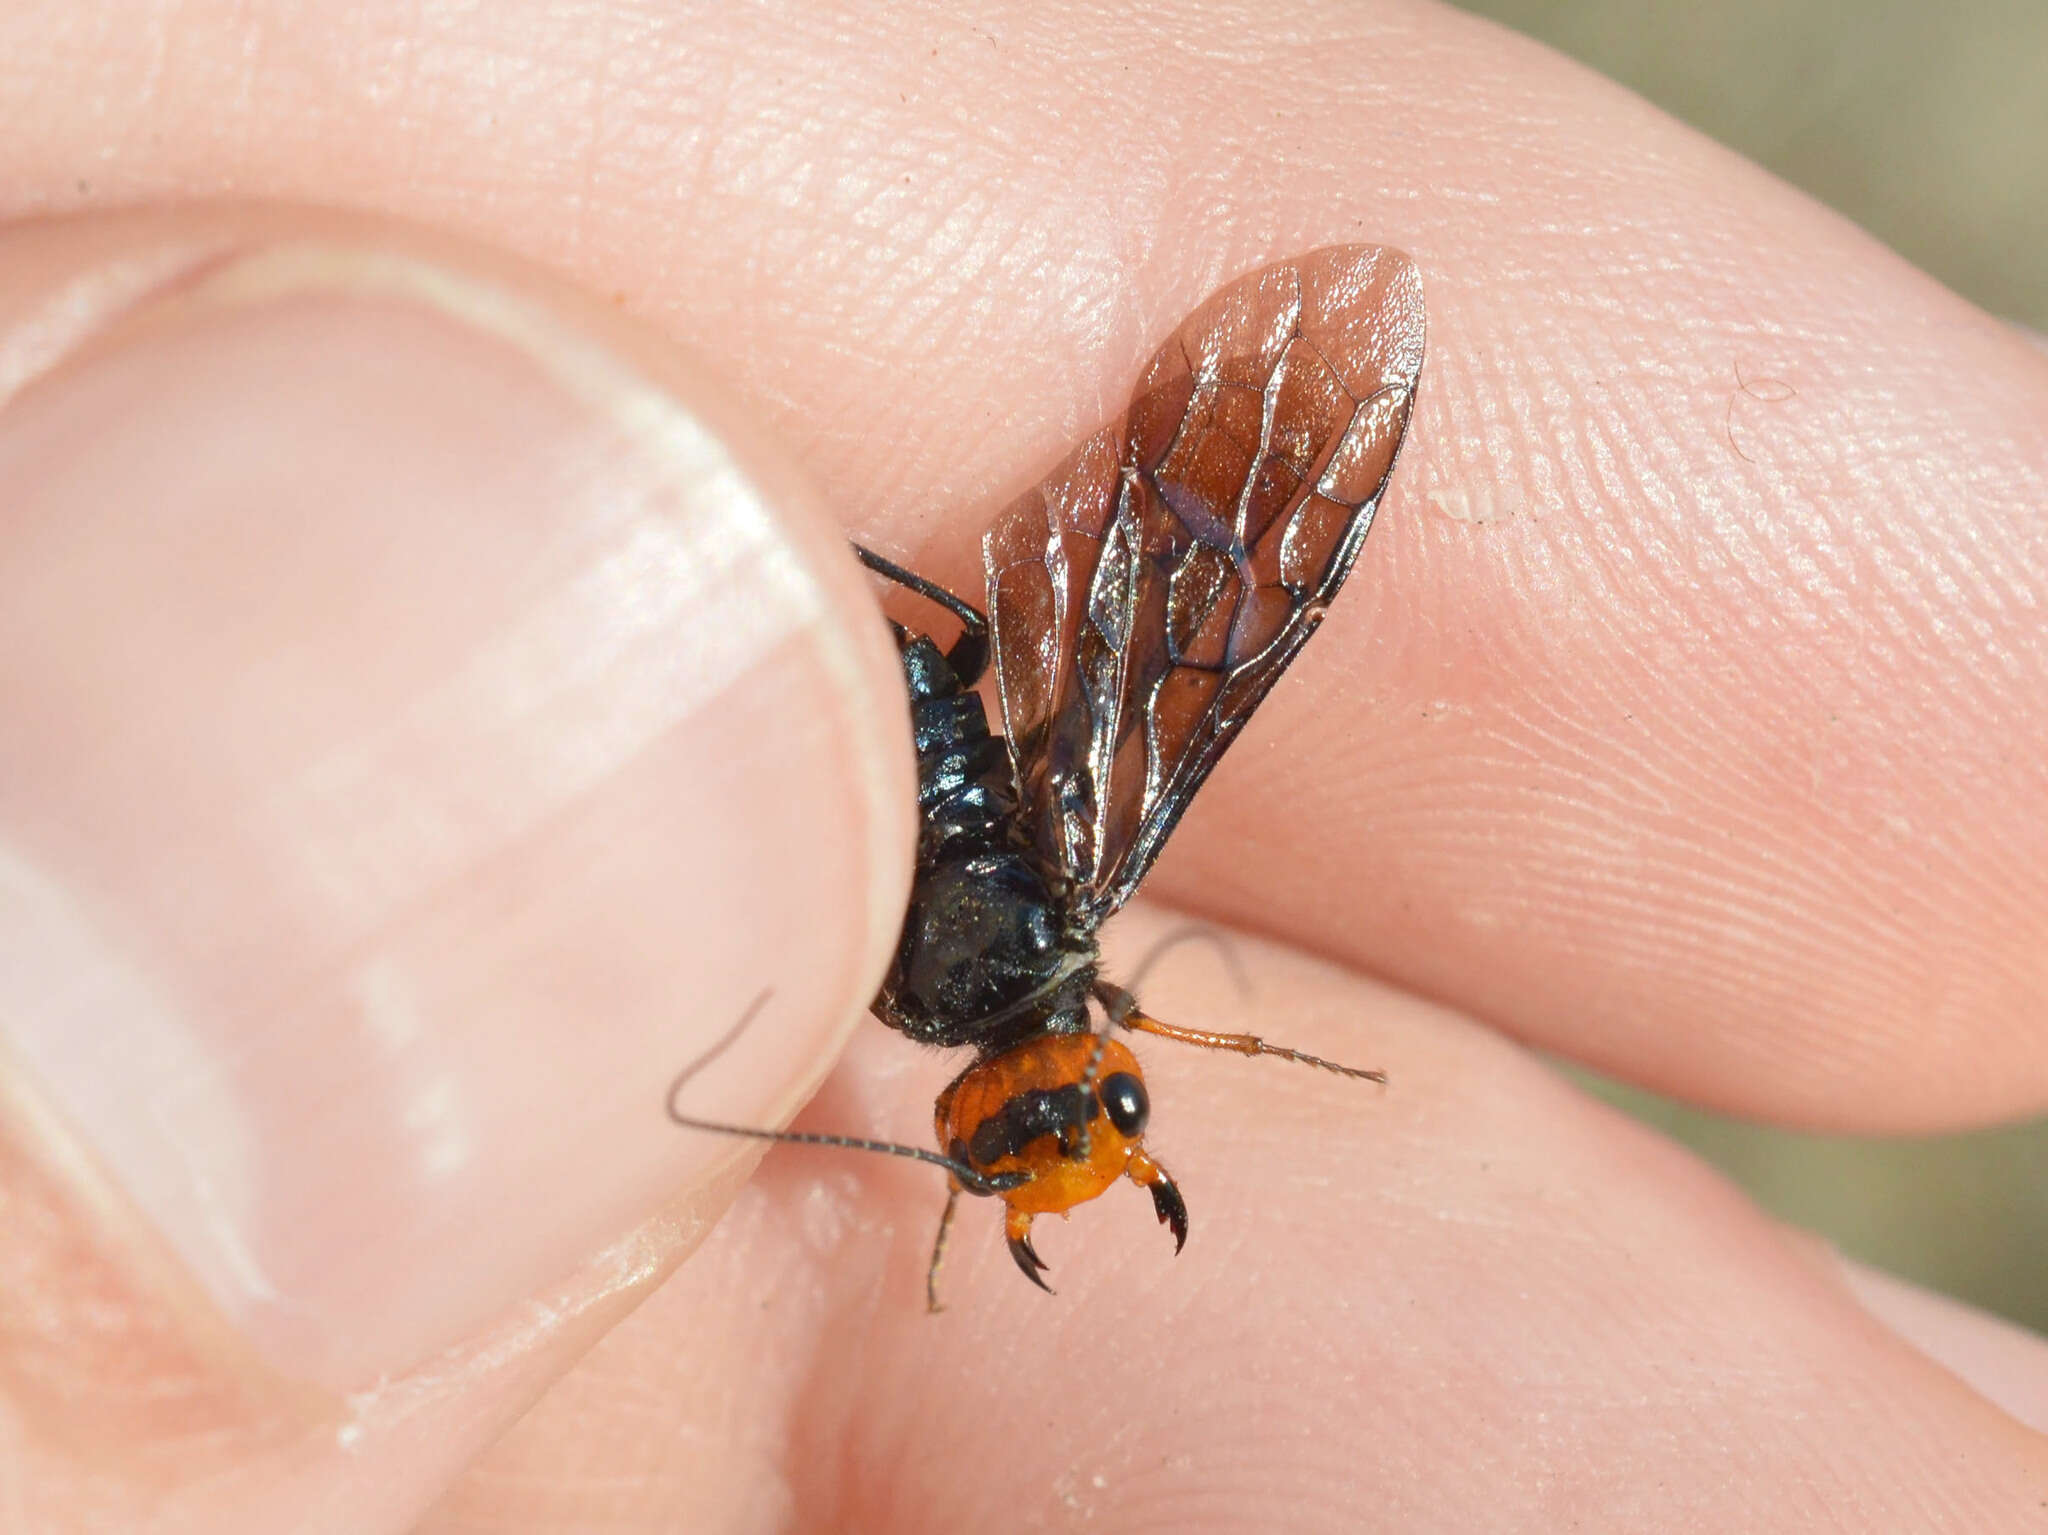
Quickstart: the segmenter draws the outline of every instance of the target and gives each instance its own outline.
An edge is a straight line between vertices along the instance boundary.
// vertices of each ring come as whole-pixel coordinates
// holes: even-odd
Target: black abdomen
[[[896,958],[874,1007],[881,1020],[924,1043],[996,1050],[1025,1035],[1085,1026],[1086,981],[1061,938],[1069,930],[1056,891],[1018,832],[1016,791],[1005,743],[991,732],[980,696],[963,688],[946,658],[928,638],[905,635],[900,638],[918,760],[921,835],[915,881]],[[1054,985],[1070,972],[1081,985]]]

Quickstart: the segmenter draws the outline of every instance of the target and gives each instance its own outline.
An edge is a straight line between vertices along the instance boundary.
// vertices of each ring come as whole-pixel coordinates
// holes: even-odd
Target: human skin
[[[1725,1110],[1807,1127],[1917,1133],[2048,1108],[2048,522],[2048,361],[1840,220],[1584,71],[1457,12],[1425,5],[878,7],[829,15],[637,4],[311,7],[198,2],[0,10],[0,625],[9,1030],[0,1060],[0,1523],[13,1530],[309,1530],[2038,1528],[2048,1501],[2048,1346],[1841,1261],[1764,1217],[1708,1169],[1560,1081],[1529,1045]],[[912,1165],[709,1143],[659,1122],[661,1090],[766,985],[785,1009],[705,1112],[773,1119],[832,1073],[799,1124],[921,1141],[949,1063],[860,1023],[910,875],[910,750],[875,594],[838,547],[849,531],[972,593],[978,529],[1119,402],[1152,343],[1223,278],[1288,253],[1352,239],[1400,244],[1423,268],[1431,348],[1406,454],[1349,589],[1181,828],[1147,896],[1237,934],[1246,990],[1204,950],[1178,949],[1145,983],[1149,1010],[1387,1069],[1385,1091],[1272,1064],[1148,1046],[1154,1149],[1186,1191],[1194,1232],[1180,1259],[1128,1190],[1041,1232],[1056,1299],[1020,1282],[981,1203],[962,1209],[937,1319],[920,1302],[938,1186]],[[238,1103],[276,1187],[308,1192],[248,1238],[305,1287],[296,1306],[255,1300],[149,1176],[156,1100],[121,1098],[132,998],[34,927],[23,867],[46,872],[156,968],[209,1059],[172,1081],[274,1086],[290,1107]],[[544,1150],[479,1170],[468,1205],[435,1204],[420,1060]],[[790,601],[751,664],[662,600],[734,530],[766,530],[735,588]],[[668,641],[731,669],[722,689],[666,714]],[[1125,974],[1177,917],[1132,911],[1110,945]],[[108,1058],[63,1054],[37,1021],[61,1002]],[[556,601],[589,562],[617,605]],[[612,755],[552,756],[565,717]],[[400,1245],[376,1224],[398,1198],[422,1225]]]

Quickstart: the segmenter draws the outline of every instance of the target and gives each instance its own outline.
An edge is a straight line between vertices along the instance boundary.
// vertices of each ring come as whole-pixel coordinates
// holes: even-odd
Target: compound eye
[[[1145,1089],[1139,1078],[1129,1073],[1118,1072],[1105,1077],[1100,1084],[1100,1097],[1112,1125],[1126,1137],[1135,1137],[1143,1131],[1149,1116],[1149,1100]]]

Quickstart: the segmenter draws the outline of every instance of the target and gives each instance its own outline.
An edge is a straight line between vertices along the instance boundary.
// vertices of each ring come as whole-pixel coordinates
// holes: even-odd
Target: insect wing
[[[1239,278],[1208,299],[1155,354],[1123,418],[1084,442],[1045,483],[1006,510],[984,540],[989,610],[1005,728],[1031,834],[1043,854],[1075,882],[1078,905],[1099,921],[1133,893],[1200,784],[1317,624],[1355,559],[1391,472],[1407,423],[1424,352],[1420,277],[1409,257],[1384,247],[1329,247]]]

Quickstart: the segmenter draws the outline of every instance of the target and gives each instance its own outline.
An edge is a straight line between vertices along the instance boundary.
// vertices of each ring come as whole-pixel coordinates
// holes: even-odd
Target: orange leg
[[[1327,1070],[1347,1076],[1385,1084],[1386,1078],[1384,1071],[1350,1067],[1286,1047],[1273,1045],[1253,1035],[1210,1032],[1166,1024],[1132,1007],[1117,1020],[1126,1028],[1205,1048],[1224,1050],[1248,1056],[1268,1055]]]
[[[1188,1232],[1188,1220],[1186,1208],[1177,1186],[1165,1170],[1142,1149],[1132,1151],[1126,1169],[1127,1176],[1151,1194],[1157,1217],[1176,1237],[1176,1256],[1184,1247]]]
[[[1007,1210],[1006,1235],[1009,1249],[1020,1270],[1035,1284],[1048,1293],[1053,1293],[1042,1277],[1048,1266],[1039,1258],[1030,1242],[1030,1231],[1033,1218],[1032,1213],[1012,1207]]]

